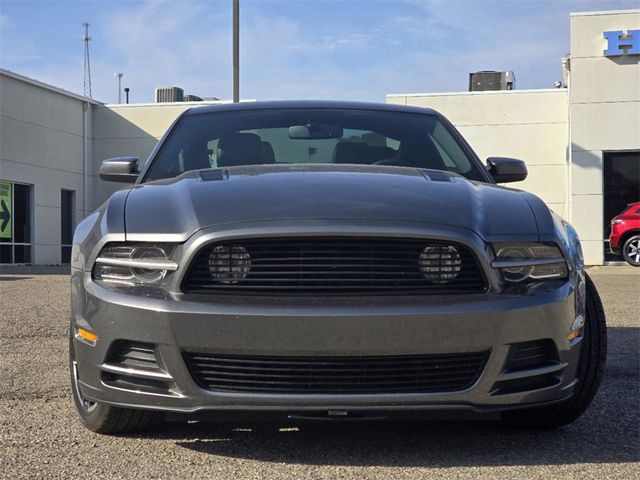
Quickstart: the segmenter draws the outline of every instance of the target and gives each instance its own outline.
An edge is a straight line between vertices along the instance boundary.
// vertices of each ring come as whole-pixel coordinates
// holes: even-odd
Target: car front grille
[[[185,293],[211,293],[273,295],[342,295],[347,294],[376,295],[479,293],[486,291],[486,282],[474,255],[467,247],[455,243],[420,239],[390,238],[313,238],[244,239],[207,245],[196,255],[183,281],[182,288]]]
[[[398,356],[305,357],[265,356],[235,356],[184,352],[184,358],[197,384],[204,389],[216,391],[295,394],[350,394],[451,392],[464,390],[473,386],[480,376],[491,352]]]

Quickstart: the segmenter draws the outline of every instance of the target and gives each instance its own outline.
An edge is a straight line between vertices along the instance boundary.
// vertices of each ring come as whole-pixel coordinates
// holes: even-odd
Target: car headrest
[[[192,143],[186,146],[183,151],[183,167],[184,171],[210,168],[211,164],[209,158],[210,153],[206,143],[202,143],[196,142],[197,143]]]
[[[372,163],[382,160],[392,159],[396,156],[397,152],[393,148],[385,146],[368,146],[368,156]]]
[[[338,164],[365,164],[370,163],[367,157],[367,146],[365,143],[357,142],[340,142],[335,145],[332,157],[332,162]]]
[[[234,133],[221,138],[218,143],[217,157],[217,167],[223,167],[245,165],[252,165],[262,163],[262,155],[263,147],[259,136],[252,133]]]
[[[417,168],[423,168],[439,170],[445,169],[441,156],[433,143],[429,141],[413,142],[411,143],[404,141],[400,143],[399,154],[399,160]]]
[[[261,142],[262,154],[262,163],[267,164],[271,164],[275,163],[275,156],[273,148],[270,142],[263,141]]]

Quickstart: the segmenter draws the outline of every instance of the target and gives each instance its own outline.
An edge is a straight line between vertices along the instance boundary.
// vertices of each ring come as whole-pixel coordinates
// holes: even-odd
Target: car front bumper
[[[404,297],[287,299],[249,298],[188,299],[184,297],[140,296],[108,289],[93,281],[89,272],[74,269],[72,273],[73,305],[72,327],[90,330],[99,336],[94,347],[74,337],[74,346],[82,395],[91,400],[113,405],[188,413],[204,411],[222,412],[241,411],[287,412],[300,415],[337,411],[347,414],[362,411],[386,416],[387,412],[441,409],[493,412],[563,400],[573,394],[581,337],[569,341],[565,338],[576,318],[574,279],[519,295],[496,293],[450,297]],[[183,351],[239,355],[325,357],[412,355],[490,351],[486,365],[476,383],[462,391],[423,393],[294,394],[209,391],[197,385],[183,358]],[[129,378],[158,381],[168,386],[165,392],[146,391],[142,388],[110,384],[105,378],[118,372],[109,362],[110,347],[119,339],[154,344],[161,371],[152,375],[138,369],[120,372]],[[505,370],[511,344],[550,338],[557,350],[557,360],[546,369],[535,368],[513,374]],[[518,378],[532,378],[547,374],[556,379],[550,384],[507,392],[496,390],[497,382]]]

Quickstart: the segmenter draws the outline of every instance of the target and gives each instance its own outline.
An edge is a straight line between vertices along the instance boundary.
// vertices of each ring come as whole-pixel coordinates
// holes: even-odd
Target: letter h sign
[[[640,55],[640,30],[628,30],[625,35],[625,31],[607,31],[603,33],[604,37],[608,43],[607,49],[603,51],[603,55],[607,57],[625,55]]]

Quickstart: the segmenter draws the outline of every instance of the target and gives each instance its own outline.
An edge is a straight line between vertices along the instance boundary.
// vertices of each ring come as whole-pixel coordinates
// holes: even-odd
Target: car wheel
[[[624,244],[622,252],[625,260],[631,265],[636,267],[640,266],[640,235],[636,234],[627,239]]]
[[[583,414],[592,401],[598,389],[605,368],[607,345],[607,339],[605,315],[601,300],[595,286],[589,276],[585,272],[586,288],[586,317],[578,368],[577,375],[579,382],[572,397],[560,403],[542,407],[510,411],[502,414],[502,421],[506,424],[515,428],[544,430],[558,428],[571,423]]]
[[[91,431],[106,434],[114,434],[141,431],[159,422],[162,418],[160,412],[130,409],[111,406],[92,401],[83,397],[78,386],[79,378],[77,364],[73,342],[73,334],[70,332],[69,345],[69,364],[71,385],[74,403],[82,424]]]

